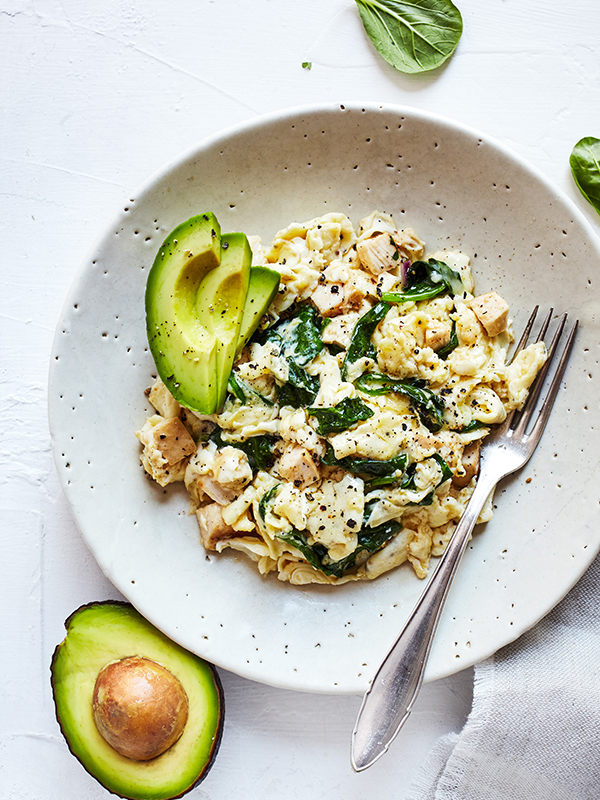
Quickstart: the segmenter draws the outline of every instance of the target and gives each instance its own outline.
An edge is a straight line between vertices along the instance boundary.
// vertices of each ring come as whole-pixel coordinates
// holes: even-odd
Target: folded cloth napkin
[[[475,668],[473,708],[461,733],[448,735],[439,740],[404,800],[598,800],[600,796],[600,560],[599,556],[580,581],[554,610],[532,629]]]

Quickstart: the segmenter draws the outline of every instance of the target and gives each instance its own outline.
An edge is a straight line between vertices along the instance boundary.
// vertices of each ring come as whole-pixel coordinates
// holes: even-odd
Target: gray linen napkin
[[[446,736],[439,740],[422,767],[405,800],[600,800],[600,560],[599,556],[580,581],[554,610],[531,630],[487,660],[476,666],[473,708],[462,732]]]

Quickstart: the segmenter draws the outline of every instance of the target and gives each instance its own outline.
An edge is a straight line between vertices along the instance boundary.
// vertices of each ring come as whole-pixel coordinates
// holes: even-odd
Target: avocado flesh
[[[159,249],[148,278],[145,298],[148,341],[159,375],[173,396],[186,407],[208,415],[216,410],[218,388],[215,381],[217,357],[217,347],[214,339],[198,317],[196,309],[196,299],[201,285],[206,276],[220,264],[221,246],[220,226],[214,214],[206,213],[191,218],[174,229]]]
[[[267,311],[278,291],[281,277],[279,272],[263,266],[253,266],[250,271],[250,276],[248,292],[246,298],[237,347],[236,354],[241,352],[257,328],[262,318]]]
[[[216,402],[214,410],[220,409],[225,400],[228,382],[236,352],[249,284],[251,270],[252,252],[246,235],[242,233],[230,233],[221,236],[220,266],[209,273],[201,283],[197,296],[196,313],[215,343],[215,370]]]
[[[173,642],[151,625],[129,603],[93,603],[78,610],[66,622],[67,636],[55,651],[52,663],[52,681],[57,718],[70,749],[89,773],[110,791],[132,800],[165,800],[183,795],[205,776],[216,754],[221,739],[224,711],[222,689],[217,673],[211,665]],[[92,699],[96,678],[105,664],[133,655],[140,655],[162,664],[180,681],[187,695],[189,704],[188,718],[181,737],[163,754],[149,761],[135,761],[121,755],[109,745],[99,733],[93,720]]]

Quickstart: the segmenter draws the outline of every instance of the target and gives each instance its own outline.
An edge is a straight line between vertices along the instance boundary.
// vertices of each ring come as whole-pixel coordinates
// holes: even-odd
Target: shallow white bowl
[[[176,225],[194,214],[214,210],[224,231],[240,230],[269,240],[280,227],[333,211],[346,212],[355,223],[374,209],[391,212],[399,226],[413,226],[430,249],[458,248],[470,254],[479,291],[495,288],[510,302],[517,332],[536,303],[579,316],[581,327],[563,388],[541,445],[527,468],[498,488],[494,520],[475,536],[447,601],[425,679],[447,676],[490,655],[543,617],[580,577],[600,547],[599,425],[595,413],[600,344],[595,289],[599,278],[600,249],[592,231],[572,204],[536,170],[489,137],[450,121],[409,108],[351,103],[294,109],[251,121],[203,142],[154,175],[122,208],[84,263],[66,303],[55,340],[50,379],[50,423],[57,466],[80,531],[106,576],[146,617],[176,641],[218,665],[255,680],[290,689],[342,693],[363,692],[425,585],[405,566],[370,583],[297,588],[260,575],[249,561],[230,553],[207,556],[200,543],[195,518],[187,515],[187,495],[177,486],[162,490],[143,474],[135,433],[151,410],[143,394],[156,371],[146,342],[143,297],[149,267],[162,240]]]

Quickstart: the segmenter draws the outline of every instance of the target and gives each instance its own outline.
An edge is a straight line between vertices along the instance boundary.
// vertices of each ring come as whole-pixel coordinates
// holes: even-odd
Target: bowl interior
[[[135,432],[152,411],[143,393],[156,371],[146,341],[143,298],[147,275],[160,243],[177,224],[197,213],[215,211],[224,231],[241,230],[269,241],[280,227],[333,211],[344,211],[355,223],[374,209],[391,213],[399,227],[413,227],[431,250],[454,247],[470,254],[478,292],[494,288],[510,302],[517,332],[535,304],[579,316],[581,326],[567,376],[542,442],[527,468],[497,488],[495,518],[475,535],[447,602],[425,679],[441,678],[480,660],[518,636],[551,609],[582,574],[600,547],[599,490],[596,478],[600,440],[592,415],[600,340],[593,289],[598,280],[599,246],[586,223],[567,199],[531,167],[490,138],[451,122],[404,107],[346,104],[290,110],[237,127],[200,144],[152,177],[122,208],[82,266],[57,328],[50,378],[50,423],[58,471],[82,535],[107,577],[147,618],[179,643],[211,661],[248,678],[291,689],[343,693],[363,691],[425,585],[405,566],[370,583],[297,588],[260,575],[248,561],[231,553],[207,556],[199,541],[195,518],[188,515],[187,494],[177,485],[163,490],[144,476]]]

